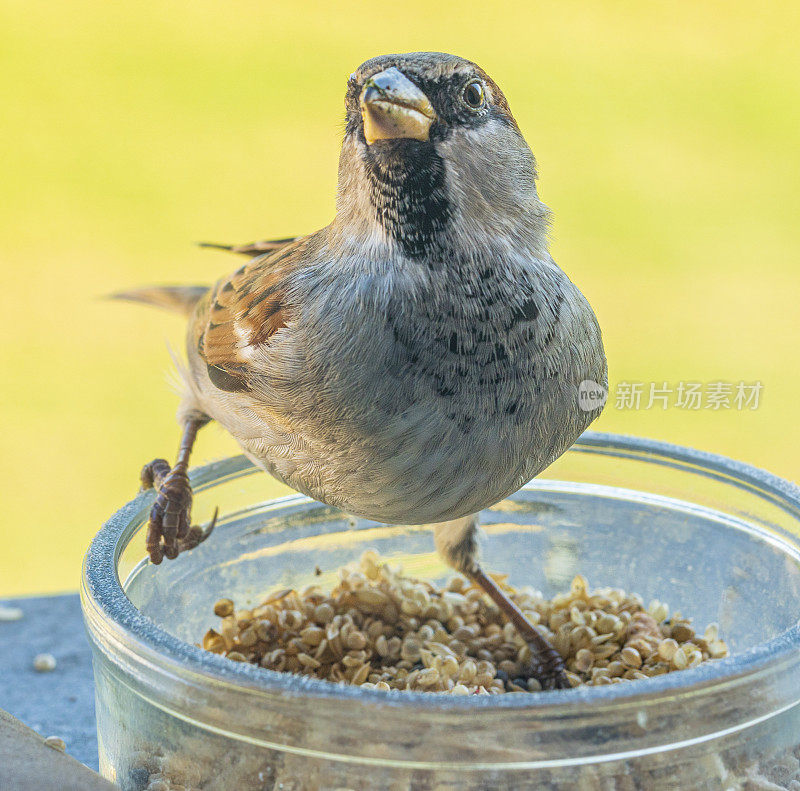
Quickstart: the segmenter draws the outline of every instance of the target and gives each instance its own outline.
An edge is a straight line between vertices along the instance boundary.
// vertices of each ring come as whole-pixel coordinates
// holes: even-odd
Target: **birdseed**
[[[22,609],[17,607],[11,607],[0,605],[0,622],[8,622],[20,620],[24,614]]]
[[[66,746],[65,742],[61,737],[55,736],[49,736],[44,739],[45,745],[52,748],[62,752],[66,752]]]
[[[251,610],[236,610],[232,599],[222,598],[213,607],[221,622],[205,634],[201,645],[210,652],[273,670],[386,691],[423,691],[456,694],[497,694],[541,691],[541,684],[530,676],[531,649],[492,601],[477,586],[457,575],[442,587],[406,576],[368,549],[357,563],[339,569],[337,585],[328,594],[315,584],[302,590],[280,589]],[[609,587],[591,591],[585,578],[576,576],[569,591],[548,599],[530,587],[513,588],[502,574],[491,576],[564,659],[570,685],[605,685],[651,677],[680,670],[729,655],[726,643],[718,637],[718,626],[712,623],[699,635],[688,620],[657,599],[646,608],[640,595]]]
[[[55,657],[48,653],[43,653],[35,656],[33,662],[33,667],[36,672],[52,672],[56,667],[57,663]]]

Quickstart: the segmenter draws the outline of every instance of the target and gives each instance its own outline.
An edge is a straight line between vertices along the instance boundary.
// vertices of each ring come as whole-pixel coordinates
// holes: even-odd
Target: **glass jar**
[[[401,562],[408,575],[440,580],[450,573],[435,554],[430,526],[393,526],[357,519],[300,495],[264,502],[258,496],[266,478],[242,456],[193,470],[196,519],[207,518],[217,505],[222,517],[208,542],[156,567],[144,559],[144,531],[153,493],[143,493],[116,513],[96,536],[85,558],[82,585],[84,615],[93,649],[101,771],[126,791],[153,789],[413,790],[604,789],[799,789],[800,780],[800,488],[750,466],[717,456],[648,440],[588,432],[540,478],[481,514],[484,567],[551,594],[567,589],[576,572],[587,577],[592,587],[619,587],[665,601],[702,625],[716,620],[732,656],[647,680],[540,693],[467,697],[361,689],[265,670],[206,652],[196,645],[213,622],[213,602],[224,595],[241,607],[255,606],[270,589],[333,582],[335,570],[369,548]]]

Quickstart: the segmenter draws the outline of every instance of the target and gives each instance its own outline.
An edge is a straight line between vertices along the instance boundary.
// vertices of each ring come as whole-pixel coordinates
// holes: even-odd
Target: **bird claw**
[[[164,459],[156,459],[144,467],[141,474],[142,490],[155,488],[158,492],[150,513],[147,533],[146,546],[151,562],[156,565],[160,564],[164,557],[174,559],[183,551],[190,550],[206,540],[215,527],[218,515],[217,508],[208,527],[192,526],[190,519],[193,496],[191,486],[185,468],[179,465],[172,469]]]
[[[219,515],[219,508],[216,508],[209,523],[206,527],[195,525],[190,528],[186,536],[178,541],[179,552],[191,550],[203,542],[210,536],[214,529]]]
[[[533,657],[531,665],[530,676],[537,679],[544,690],[570,689],[571,685],[566,675],[563,659],[554,648],[548,645],[546,650],[542,650],[539,646],[529,643]]]

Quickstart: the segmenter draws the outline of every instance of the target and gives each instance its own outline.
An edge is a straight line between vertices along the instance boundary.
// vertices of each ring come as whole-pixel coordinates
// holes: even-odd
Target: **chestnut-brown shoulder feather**
[[[298,259],[307,242],[307,237],[285,245],[275,252],[255,258],[215,285],[205,300],[198,317],[197,350],[207,366],[211,380],[220,389],[235,391],[248,389],[247,365],[253,348],[268,343],[276,332],[287,325],[291,317],[290,307],[286,303],[286,279],[296,267]]]

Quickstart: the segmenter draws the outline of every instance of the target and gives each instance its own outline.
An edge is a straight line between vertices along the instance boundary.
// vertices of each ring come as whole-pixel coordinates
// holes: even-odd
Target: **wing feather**
[[[212,382],[221,389],[231,391],[248,389],[247,366],[256,347],[269,343],[274,334],[287,325],[291,318],[291,309],[286,300],[287,279],[296,269],[309,239],[305,237],[287,244],[270,254],[256,257],[229,276],[219,281],[210,292],[199,320],[200,330],[197,339],[197,350],[207,365]]]

